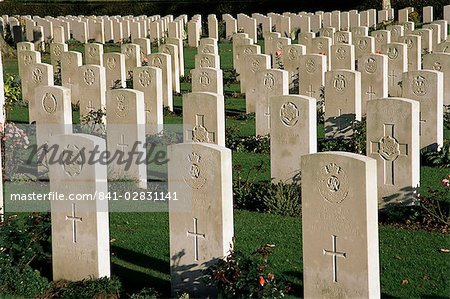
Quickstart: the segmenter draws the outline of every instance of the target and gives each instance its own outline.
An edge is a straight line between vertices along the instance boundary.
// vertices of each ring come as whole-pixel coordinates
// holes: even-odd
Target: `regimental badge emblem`
[[[376,72],[377,70],[377,65],[376,61],[373,57],[369,57],[365,62],[364,67],[365,71],[368,73],[372,74]]]
[[[442,70],[442,66],[440,62],[439,61],[435,61],[433,65],[433,69],[437,71],[441,71]]]
[[[256,71],[260,70],[260,64],[259,60],[255,59],[253,60],[252,60],[251,64],[251,68],[253,72],[258,72]]]
[[[344,75],[340,74],[338,75],[336,75],[333,81],[333,86],[337,91],[342,92],[346,89],[347,85],[346,79]]]
[[[39,68],[35,68],[34,70],[33,68],[32,75],[33,81],[36,83],[40,83],[42,81],[43,77],[43,73],[41,69]]]
[[[264,75],[263,84],[267,89],[273,89],[273,88],[275,84],[275,80],[274,75],[270,73],[267,73]]]
[[[188,164],[186,172],[186,175],[184,176],[184,180],[186,184],[194,189],[200,189],[206,184],[206,179],[203,175],[203,170],[205,166],[201,156],[197,152],[193,152],[187,156]]]
[[[151,84],[152,79],[151,75],[148,70],[144,70],[138,75],[140,84],[144,87],[146,87]]]
[[[425,77],[420,75],[419,76],[415,76],[413,80],[412,81],[412,89],[413,93],[419,96],[423,96],[427,94],[428,88],[428,83]]]
[[[397,159],[400,154],[400,145],[396,139],[394,137],[390,136],[385,136],[380,139],[379,144],[379,148],[378,152],[382,158],[388,161],[393,161]]]
[[[55,45],[53,51],[54,55],[58,57],[61,55],[61,49],[59,45]]]
[[[334,163],[330,163],[320,168],[318,188],[320,195],[327,201],[334,204],[338,204],[344,201],[348,195],[349,191],[349,187],[348,178],[345,172],[341,167]]]
[[[297,59],[298,57],[298,53],[297,49],[293,48],[295,47],[290,47],[288,51],[288,56],[289,60],[291,60],[292,61]]]
[[[399,54],[399,52],[397,48],[395,47],[388,47],[387,52],[388,57],[392,60],[397,59],[397,58]]]
[[[315,72],[317,68],[315,60],[311,58],[308,58],[305,63],[305,67],[307,72],[310,73],[311,73]]]
[[[346,49],[342,47],[339,47],[336,51],[336,58],[340,60],[344,60],[347,53]]]
[[[282,122],[282,123],[289,127],[296,125],[299,119],[299,110],[295,104],[291,102],[286,102],[288,103],[283,104],[280,109],[280,118]]]
[[[113,69],[116,67],[116,59],[113,57],[108,57],[107,60],[106,64],[107,64],[108,69],[112,70]]]
[[[206,72],[201,72],[201,74],[199,76],[199,83],[204,87],[208,86],[211,82],[211,80],[209,74]]]
[[[84,155],[83,154],[77,146],[69,144],[64,150],[63,152],[62,167],[66,175],[70,177],[74,177],[79,175],[82,171],[85,159]]]
[[[91,46],[90,48],[89,46],[88,54],[92,57],[94,57],[97,53],[98,51],[96,47]]]
[[[365,39],[361,39],[358,41],[358,45],[359,49],[364,50],[366,50],[368,46],[368,41]]]
[[[128,114],[130,103],[129,104],[129,99],[127,98],[122,94],[121,94],[116,97],[116,101],[115,112],[118,117],[124,117]]]
[[[86,69],[84,73],[84,80],[87,85],[92,85],[95,81],[95,74],[93,70],[91,69]]]
[[[52,114],[56,112],[57,104],[57,103],[56,99],[54,95],[50,93],[46,93],[42,99],[42,106],[44,111],[49,114]]]

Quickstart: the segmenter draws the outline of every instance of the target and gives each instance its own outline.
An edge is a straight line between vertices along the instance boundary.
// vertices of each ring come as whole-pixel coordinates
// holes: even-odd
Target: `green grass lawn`
[[[386,226],[379,226],[381,287],[383,297],[408,298],[443,298],[449,295],[448,254],[440,252],[439,248],[448,248],[450,244],[448,236],[442,234],[399,229]],[[170,291],[168,213],[112,213],[110,217],[112,246],[112,274],[118,276],[127,290],[131,292],[150,285],[168,297]],[[293,283],[296,298],[302,296],[302,249],[301,220],[296,218],[236,210],[234,218],[236,246],[241,251],[251,253],[262,244],[276,244],[274,254],[271,258],[271,263],[275,270]]]
[[[439,248],[450,248],[450,241],[447,235],[422,231],[405,230],[381,225],[379,230],[380,234],[381,291],[384,297],[407,298],[441,298],[450,296],[448,269],[450,265],[448,253],[441,253]],[[111,231],[112,274],[119,277],[128,294],[147,286],[153,287],[168,297],[170,290],[168,213],[110,213]],[[261,245],[269,243],[277,245],[272,259],[273,267],[294,283],[294,296],[298,297],[302,296],[302,252],[301,219],[246,211],[236,210],[234,223],[237,249],[246,252],[251,252]],[[252,181],[270,180],[270,156],[265,154],[233,152],[233,178],[246,179],[248,175]],[[238,127],[240,136],[251,136],[255,134],[255,119],[238,120],[233,114],[245,112],[245,100],[241,97],[225,99],[226,116],[226,127]],[[421,192],[425,194],[428,187],[437,187],[441,178],[450,173],[450,169],[440,169],[428,167],[421,167]],[[219,49],[221,57],[221,66],[224,70],[232,68],[231,43],[221,43]],[[28,109],[23,106],[16,106],[7,114],[10,121],[28,123]],[[185,48],[185,75],[194,67],[195,49]],[[17,60],[4,59],[4,73],[17,74]],[[176,115],[164,116],[164,123],[168,126],[172,124],[182,124],[182,117]],[[239,84],[224,85],[225,94],[239,92]],[[174,97],[174,107],[180,111],[182,107],[182,96],[178,95]],[[190,83],[181,83],[182,94],[190,91]],[[323,137],[323,124],[317,127],[318,139]],[[73,123],[79,123],[79,112],[73,111]],[[105,52],[120,51],[119,47],[107,46]],[[445,138],[450,140],[450,131],[445,129]],[[83,52],[83,47],[70,48]],[[42,60],[49,61],[47,53]]]

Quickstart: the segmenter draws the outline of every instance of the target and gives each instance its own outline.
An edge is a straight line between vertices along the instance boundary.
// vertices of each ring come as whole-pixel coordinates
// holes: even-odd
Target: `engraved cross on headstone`
[[[150,117],[151,109],[147,106],[150,106],[146,103],[144,103],[145,108],[144,112],[145,111],[146,117],[146,121],[147,123],[150,119]]]
[[[313,89],[312,85],[310,83],[307,93],[310,97],[314,97],[312,96],[316,93]]]
[[[323,255],[328,255],[332,256],[333,260],[332,259],[333,271],[333,282],[337,282],[337,257],[346,258],[346,253],[337,251],[337,247],[336,242],[337,236],[333,235],[332,235],[332,250],[329,250],[323,249]]]
[[[264,115],[267,119],[267,125],[270,130],[270,106],[267,106],[266,113],[265,111]]]
[[[342,123],[343,122],[342,119],[342,109],[338,109],[338,113],[337,122],[338,130],[339,132],[343,130]]]
[[[193,232],[187,231],[187,236],[193,236],[194,238],[194,257],[195,261],[198,261],[199,259],[199,238],[201,238],[205,239],[205,234],[202,234],[198,232],[198,220],[197,218],[193,218],[194,231]]]
[[[394,86],[395,84],[395,79],[397,76],[394,70],[393,69],[389,75],[390,80],[391,78],[390,83],[391,81],[390,86]]]
[[[395,185],[395,179],[394,181],[395,174],[394,163],[396,159],[400,156],[408,157],[408,145],[399,143],[396,139],[394,133],[394,124],[384,124],[384,136],[378,141],[371,141],[370,146],[370,154],[378,153],[384,161],[384,184]]]
[[[92,101],[90,99],[88,102],[87,110],[88,108],[89,112],[94,111],[95,111],[95,107],[92,105]]]
[[[72,211],[71,215],[67,216],[66,215],[66,220],[72,221],[72,235],[73,243],[76,243],[77,241],[77,222],[82,222],[82,217],[77,217],[76,214],[75,203],[72,203]]]
[[[377,94],[373,91],[373,87],[374,86],[370,85],[368,91],[366,93],[368,96],[370,101],[371,100],[373,99],[373,95]]]
[[[197,114],[196,117],[196,124],[191,131],[188,131],[188,137],[189,135],[191,136],[187,138],[195,142],[204,142],[213,143],[215,140],[215,133],[213,132],[209,132],[207,128],[205,126],[205,117],[206,116]]]
[[[419,136],[422,136],[422,127],[426,121],[425,119],[422,119],[422,114],[420,111],[419,116],[419,121],[420,119],[419,126]]]
[[[128,146],[128,144],[125,144],[124,136],[122,133],[120,143],[117,144],[118,147],[122,149],[120,150],[125,153],[125,148],[129,147]]]

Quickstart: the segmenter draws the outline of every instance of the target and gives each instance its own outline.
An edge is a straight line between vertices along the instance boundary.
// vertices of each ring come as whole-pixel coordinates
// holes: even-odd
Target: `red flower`
[[[262,286],[264,286],[265,282],[265,280],[263,276],[259,276],[259,284]]]

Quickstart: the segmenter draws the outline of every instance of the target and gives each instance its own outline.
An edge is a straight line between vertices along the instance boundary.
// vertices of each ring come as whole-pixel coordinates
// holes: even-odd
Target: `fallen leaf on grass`
[[[421,278],[424,280],[431,280],[432,278],[430,276],[426,275],[425,276]]]
[[[450,249],[446,248],[442,248],[438,250],[441,252],[448,253],[450,252]]]
[[[110,240],[110,243],[112,243],[116,241],[116,239],[114,238]]]
[[[405,279],[401,281],[402,286],[403,285],[405,285],[409,284],[409,280],[407,279]]]

